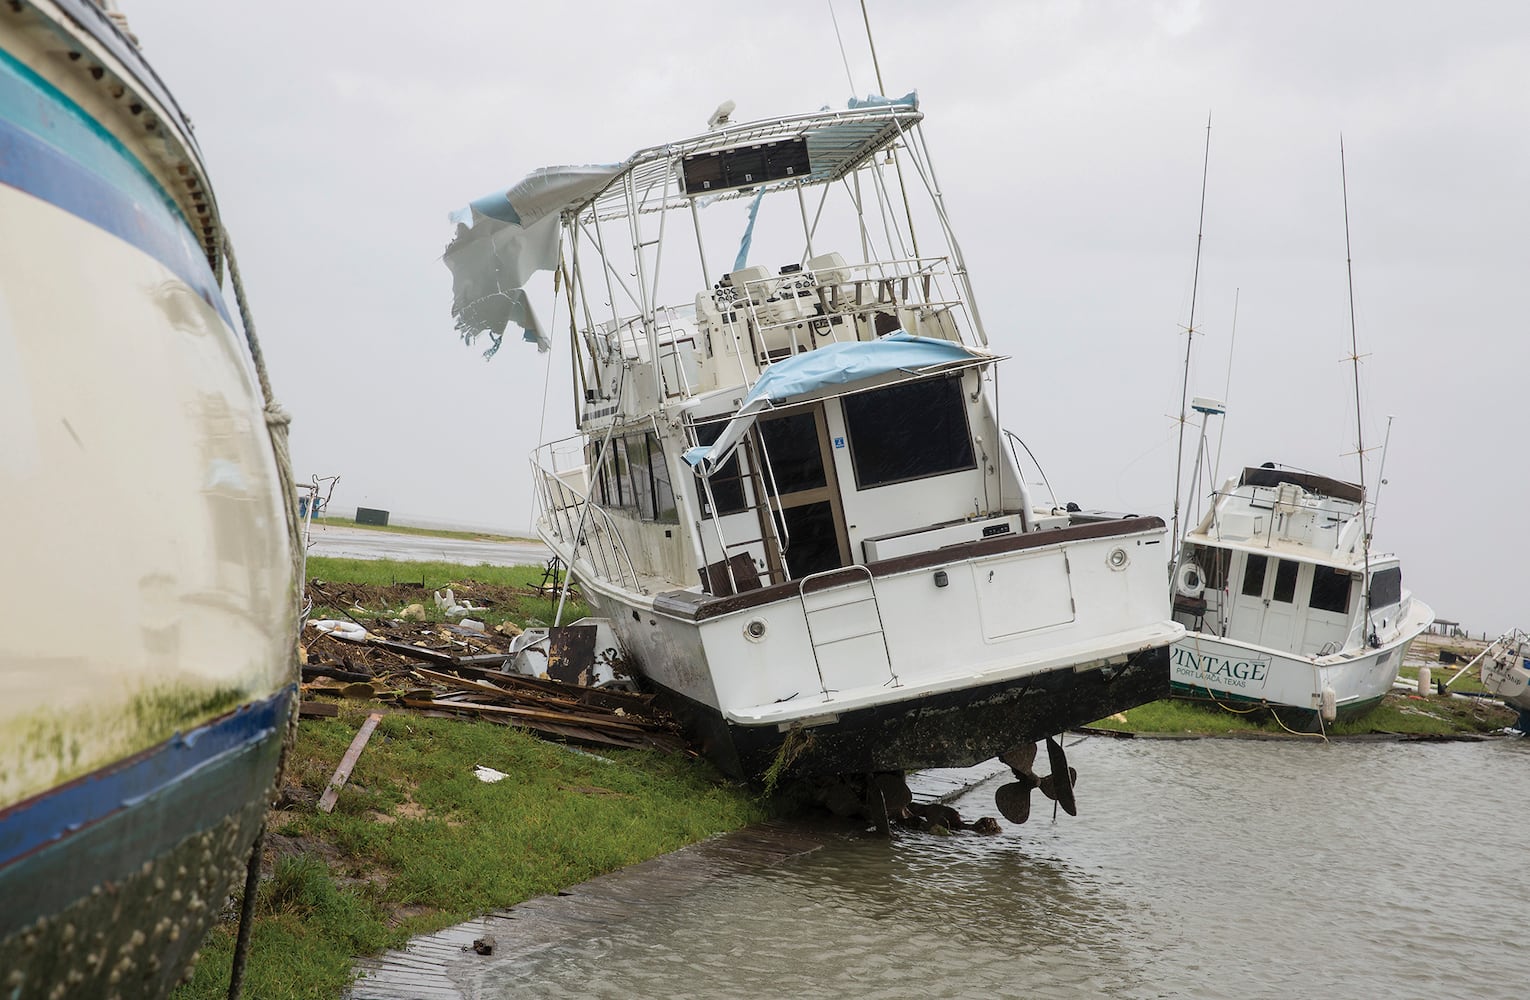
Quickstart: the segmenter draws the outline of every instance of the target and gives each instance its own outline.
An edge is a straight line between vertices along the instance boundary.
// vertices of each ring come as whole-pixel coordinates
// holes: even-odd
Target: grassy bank
[[[424,621],[440,622],[446,618],[433,602],[433,593],[455,587],[458,599],[465,597],[490,606],[473,616],[491,628],[507,621],[517,625],[553,623],[558,601],[558,592],[538,592],[545,570],[540,566],[507,567],[484,565],[470,567],[454,563],[348,559],[312,556],[307,561],[309,596],[315,603],[309,618],[398,618],[411,604],[420,604]],[[562,620],[564,625],[590,613],[575,588],[566,602]]]
[[[1434,737],[1487,734],[1512,724],[1516,715],[1497,702],[1481,699],[1458,699],[1437,695],[1425,697],[1400,693],[1387,696],[1377,708],[1357,719],[1330,724],[1325,733],[1331,738],[1383,735]],[[1294,733],[1278,719],[1265,711],[1242,713],[1196,703],[1168,700],[1150,703],[1095,723],[1092,728],[1146,735],[1187,736],[1262,736],[1319,739],[1318,733]]]
[[[333,998],[345,986],[355,957],[400,945],[409,938],[664,853],[713,834],[765,819],[768,807],[697,759],[676,754],[608,749],[585,752],[491,722],[432,717],[371,702],[341,702],[337,718],[302,720],[277,809],[271,813],[250,956],[244,995],[262,998]],[[366,595],[364,603],[338,602],[355,618],[391,617],[409,603],[429,603],[430,591],[456,585],[490,597],[489,622],[551,620],[553,599],[527,590],[541,581],[541,569],[313,559],[309,571],[331,594]],[[226,996],[238,904],[235,900],[205,946],[191,981],[174,995],[181,1000]],[[368,712],[384,713],[331,814],[317,811],[317,800]],[[509,775],[488,784],[474,776],[479,764]],[[585,613],[574,605],[564,618]]]

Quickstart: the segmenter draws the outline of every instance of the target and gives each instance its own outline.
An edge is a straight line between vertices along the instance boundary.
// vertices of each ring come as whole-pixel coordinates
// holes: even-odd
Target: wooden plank
[[[502,715],[531,719],[539,719],[555,723],[608,728],[637,733],[647,732],[649,727],[621,721],[616,718],[601,718],[585,715],[575,715],[570,713],[546,712],[532,709],[491,704],[480,704],[435,700],[428,702],[405,698],[404,703],[407,707],[430,708],[444,708],[483,714]]]
[[[299,703],[299,718],[332,718],[339,715],[339,707],[336,703],[315,701],[304,699]]]
[[[319,801],[318,810],[327,813],[332,812],[337,800],[340,789],[344,786],[362,751],[382,717],[381,713],[372,713],[364,722],[341,761]]]

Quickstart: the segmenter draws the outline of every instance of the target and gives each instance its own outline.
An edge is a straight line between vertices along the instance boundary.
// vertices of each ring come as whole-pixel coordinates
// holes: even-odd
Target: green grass
[[[319,525],[328,525],[402,534],[472,540],[511,542],[534,542],[538,540],[524,537],[483,532],[451,530],[417,527],[402,525],[373,525],[357,523],[350,519],[338,517],[321,516],[312,519],[313,523]]]
[[[785,805],[762,800],[694,757],[602,748],[598,758],[489,721],[426,717],[372,703],[344,702],[338,718],[303,720],[287,765],[283,806],[268,816],[267,862],[275,867],[260,886],[244,996],[282,1000],[333,998],[345,987],[356,957],[403,944],[407,939],[667,852],[705,837],[762,820]],[[379,588],[372,597],[423,602],[438,620],[430,593],[448,586],[492,587],[504,603],[482,616],[489,622],[551,620],[556,598],[524,593],[542,582],[542,568],[314,558],[308,560],[309,579]],[[179,1000],[225,997],[236,933],[237,899],[205,943],[191,980],[173,995]],[[332,813],[318,813],[315,803],[369,711],[387,712],[362,754]],[[507,773],[509,778],[489,785],[473,775],[479,763]],[[588,612],[571,596],[565,622]],[[399,608],[368,608],[391,615]]]
[[[338,719],[303,721],[288,776],[307,793],[296,796],[304,804],[271,814],[269,830],[308,850],[282,857],[261,888],[245,993],[253,998],[330,998],[344,988],[355,956],[402,944],[412,934],[429,932],[669,851],[710,835],[767,818],[767,806],[696,759],[650,752],[601,750],[606,762],[492,723],[391,714],[381,721],[331,814],[318,813],[312,804],[370,708],[347,703]],[[234,933],[231,923],[215,930],[191,981],[174,995],[180,999],[221,997],[226,993]],[[479,781],[472,770],[481,763],[511,775],[493,785]]]
[[[396,618],[409,603],[421,603],[428,621],[447,620],[432,601],[434,591],[462,587],[464,581],[493,587],[514,588],[519,591],[477,617],[491,628],[507,620],[519,625],[553,623],[558,603],[558,594],[545,595],[524,592],[540,586],[545,572],[542,566],[503,567],[487,565],[469,566],[455,563],[346,559],[314,556],[307,560],[308,579],[335,584],[354,584],[376,587],[413,587],[416,592],[405,594],[381,607],[366,607],[377,616]],[[366,616],[350,608],[341,608],[326,604],[321,593],[309,592],[316,604],[309,618],[346,618],[348,613],[365,622]],[[562,620],[565,625],[591,613],[574,587],[565,603]]]
[[[1492,732],[1512,723],[1514,714],[1494,702],[1476,699],[1467,700],[1444,697],[1421,698],[1400,693],[1387,696],[1379,706],[1359,718],[1328,725],[1326,732],[1331,737],[1388,734],[1438,736]],[[1092,728],[1140,734],[1202,736],[1255,735],[1290,735],[1290,731],[1264,711],[1243,713],[1186,701],[1164,700],[1142,705],[1110,718],[1094,723]]]
[[[502,567],[483,564],[475,566],[445,562],[415,562],[395,560],[368,560],[310,556],[307,561],[308,578],[332,582],[383,586],[410,584],[433,590],[465,580],[496,586],[533,587],[541,583],[543,566]]]

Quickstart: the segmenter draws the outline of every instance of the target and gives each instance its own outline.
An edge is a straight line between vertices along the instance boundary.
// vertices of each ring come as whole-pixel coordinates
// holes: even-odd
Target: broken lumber
[[[372,713],[364,722],[341,761],[319,801],[318,810],[327,813],[332,812],[338,798],[339,792],[346,782],[360,755],[382,717],[381,713]]]

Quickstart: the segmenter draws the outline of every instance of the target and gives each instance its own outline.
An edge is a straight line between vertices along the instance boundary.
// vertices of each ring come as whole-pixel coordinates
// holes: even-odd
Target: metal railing
[[[581,466],[560,470],[557,459],[559,446],[582,440],[576,437],[542,445],[530,457],[536,485],[537,517],[548,533],[571,549],[569,560],[571,566],[582,558],[586,566],[604,581],[635,592],[646,593],[616,523],[608,511],[593,501],[587,492],[579,490],[569,483],[566,477],[577,472],[588,478],[588,468],[582,464],[582,449],[580,453]]]

